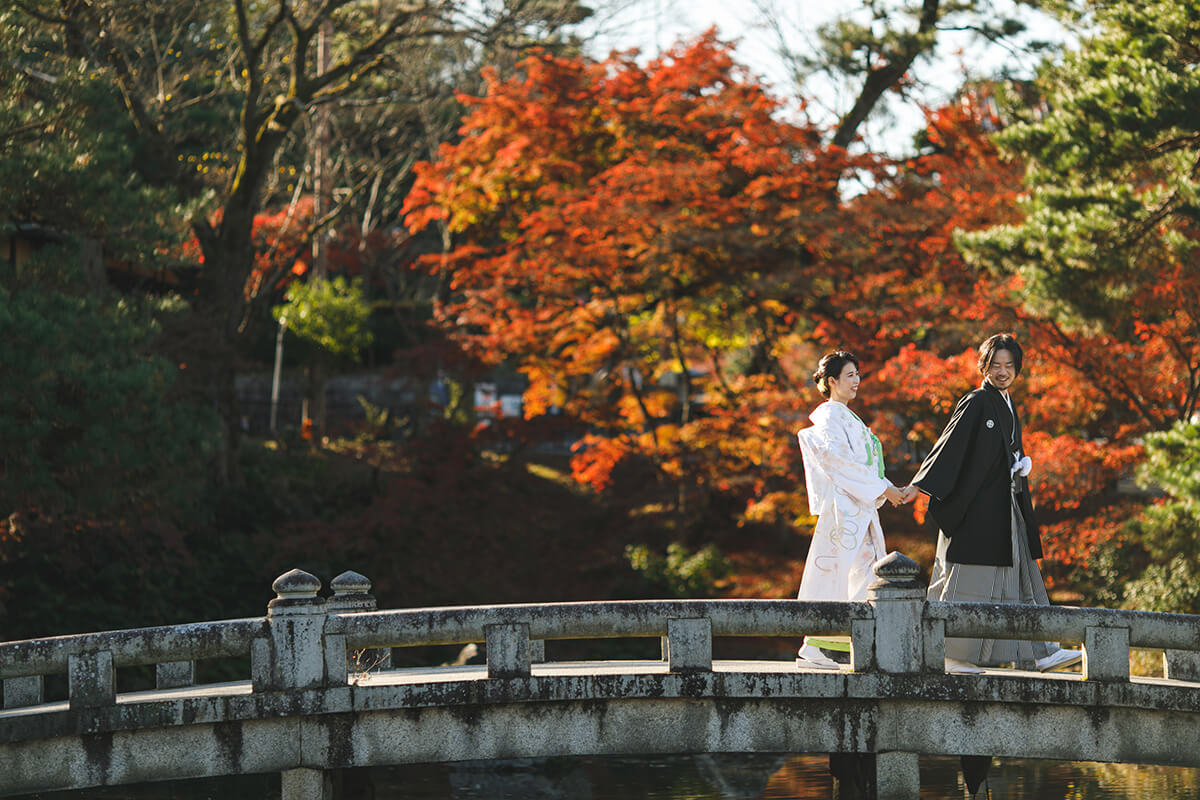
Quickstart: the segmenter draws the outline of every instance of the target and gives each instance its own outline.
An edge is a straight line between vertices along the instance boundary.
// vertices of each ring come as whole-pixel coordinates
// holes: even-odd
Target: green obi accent
[[[864,434],[864,444],[866,448],[868,456],[867,466],[874,464],[877,469],[877,474],[879,478],[884,479],[884,466],[881,442],[869,427],[851,410],[847,406],[847,409],[862,426]]]

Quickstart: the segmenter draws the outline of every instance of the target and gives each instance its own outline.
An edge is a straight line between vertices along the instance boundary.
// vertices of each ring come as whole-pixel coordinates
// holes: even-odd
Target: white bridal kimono
[[[884,491],[892,485],[884,476],[882,453],[878,438],[845,404],[833,400],[822,403],[810,415],[811,426],[797,433],[802,453],[810,512],[818,517],[807,558],[798,595],[799,600],[863,601],[873,577],[872,565],[887,554],[877,510],[884,503]]]

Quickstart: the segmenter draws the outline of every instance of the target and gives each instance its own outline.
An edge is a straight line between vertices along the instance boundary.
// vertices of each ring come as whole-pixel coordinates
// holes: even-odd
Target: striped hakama
[[[947,562],[946,554],[951,540],[939,531],[936,557],[927,594],[929,600],[988,603],[1008,603],[1049,605],[1049,599],[1040,570],[1029,549],[1024,519],[1017,504],[1017,496],[1014,492],[1011,505],[1012,566],[973,565]],[[1020,640],[946,638],[945,657],[981,666],[998,666],[1010,663],[1022,667],[1059,650],[1059,643]]]

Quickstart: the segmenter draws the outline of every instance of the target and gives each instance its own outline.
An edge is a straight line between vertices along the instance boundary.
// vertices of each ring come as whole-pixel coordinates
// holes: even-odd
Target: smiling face
[[[1007,391],[1014,381],[1017,375],[1016,361],[1012,353],[1006,349],[996,349],[986,369],[985,376],[986,381],[996,388],[1002,391]]]
[[[838,377],[827,379],[830,391],[829,398],[846,404],[856,397],[861,378],[857,366],[852,362],[848,362],[843,367]]]

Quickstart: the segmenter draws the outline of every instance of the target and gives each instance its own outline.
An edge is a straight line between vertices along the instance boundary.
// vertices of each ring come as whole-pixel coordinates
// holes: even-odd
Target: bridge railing
[[[1083,677],[1087,680],[1128,680],[1130,676],[1130,649],[1135,648],[1164,651],[1164,676],[1170,679],[1200,681],[1200,615],[1162,613],[1120,609],[980,603],[955,603],[929,602],[924,613],[927,626],[935,630],[926,653],[927,659],[940,665],[946,637],[1042,640],[1081,643],[1084,654]]]
[[[156,665],[156,685],[160,688],[174,688],[193,684],[195,660],[231,658],[248,655],[254,638],[263,636],[265,620],[251,618],[41,638],[0,644],[0,678],[4,683],[4,708],[42,704],[45,699],[45,678],[54,675],[67,675],[71,708],[103,706],[114,703],[116,696],[115,670],[119,668]]]
[[[331,629],[344,636],[347,648],[358,649],[485,643],[489,674],[528,675],[531,664],[544,660],[544,641],[619,638],[660,638],[663,643],[663,659],[672,671],[712,669],[712,637],[793,637],[847,633],[857,625],[864,644],[873,626],[873,611],[867,603],[758,600],[641,600],[627,601],[485,606],[470,608],[438,608],[353,614],[339,617]]]
[[[46,676],[67,674],[71,710],[112,706],[117,700],[115,669],[154,664],[157,689],[195,686],[195,662],[207,659],[249,658],[251,690],[257,692],[344,686],[353,681],[356,652],[375,651],[374,665],[388,668],[391,648],[484,642],[489,678],[531,675],[532,665],[544,660],[545,640],[659,637],[663,644],[663,660],[672,672],[711,671],[713,637],[802,637],[806,635],[850,635],[852,672],[942,673],[946,636],[1080,642],[1085,653],[1083,680],[1128,681],[1130,648],[1162,649],[1166,677],[1200,682],[1200,616],[1057,606],[926,602],[916,563],[895,552],[878,564],[868,603],[777,600],[658,600],[510,605],[377,611],[365,577],[348,572],[331,581],[332,597],[318,597],[321,583],[298,569],[279,577],[265,617],[53,637],[0,644],[0,667],[5,709],[44,704]]]

